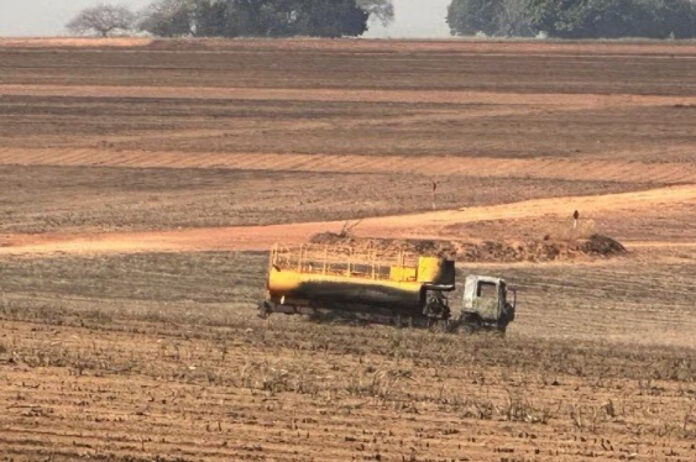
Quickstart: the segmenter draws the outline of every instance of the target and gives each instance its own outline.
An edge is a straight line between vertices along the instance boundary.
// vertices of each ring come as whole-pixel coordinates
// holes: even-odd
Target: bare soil
[[[691,202],[696,198],[696,186],[688,185],[644,190],[636,192],[587,196],[571,196],[537,199],[505,204],[467,207],[458,209],[364,218],[353,230],[354,236],[408,239],[445,239],[469,241],[475,240],[471,228],[487,232],[489,226],[522,221],[533,226],[540,240],[545,240],[549,235],[557,238],[590,237],[581,235],[573,235],[573,210],[582,210],[581,230],[594,232],[597,228],[591,218],[595,214],[612,214],[613,219],[634,214],[643,209],[653,210],[657,207],[673,206]],[[80,254],[89,253],[169,251],[234,250],[265,250],[279,240],[291,245],[309,241],[312,235],[323,232],[340,232],[345,224],[344,220],[327,221],[245,226],[176,229],[160,231],[134,231],[102,232],[91,230],[84,232],[8,233],[1,236],[0,255],[42,254],[59,252]],[[507,227],[507,234],[501,233],[498,240],[502,242],[504,236],[520,237],[515,228]],[[623,241],[629,247],[631,242]]]
[[[688,460],[693,453],[694,345],[695,332],[689,276],[693,264],[615,263],[611,266],[540,266],[488,268],[511,278],[524,294],[515,323],[506,338],[484,336],[463,337],[412,329],[324,324],[284,316],[262,321],[250,314],[262,291],[265,254],[190,253],[119,256],[12,259],[3,261],[2,347],[2,400],[7,411],[1,416],[3,453],[22,460],[49,456],[61,461],[77,457],[200,459],[344,459],[461,458],[476,460],[515,456],[544,460],[610,459],[630,456],[634,460]],[[563,286],[562,297],[550,289]],[[650,324],[650,337],[640,332]]]
[[[337,249],[346,253],[346,259],[354,252],[366,254],[377,251],[381,254],[396,256],[400,254],[435,256],[461,262],[518,262],[522,261],[541,262],[565,260],[587,257],[612,257],[626,254],[626,248],[619,242],[607,236],[595,233],[585,235],[582,230],[570,228],[568,237],[564,240],[556,239],[548,233],[542,240],[521,242],[485,241],[479,243],[436,239],[413,239],[361,238],[352,236],[350,232],[323,232],[311,236],[309,242],[326,248]]]
[[[459,175],[425,177],[414,172],[402,173],[388,170],[362,173],[318,171],[295,171],[281,167],[253,165],[250,169],[222,168],[203,168],[75,167],[37,166],[25,161],[20,165],[0,165],[0,193],[3,197],[0,233],[19,232],[29,233],[79,231],[89,229],[95,232],[134,230],[138,231],[246,225],[258,225],[360,218],[433,210],[432,181],[438,181],[438,190],[434,206],[438,209],[449,209],[472,205],[490,205],[502,202],[575,194],[600,194],[609,192],[639,190],[649,185],[638,182],[625,183],[569,180],[493,178]],[[58,152],[46,150],[47,159],[58,159]],[[22,158],[15,152],[9,159],[18,161]]]
[[[696,119],[695,42],[520,42],[316,40],[160,40],[122,39],[0,39],[0,410],[0,450],[3,460],[369,460],[558,461],[587,460],[686,461],[696,459],[696,324],[694,318],[696,239]],[[357,222],[353,239],[444,240],[472,246],[458,264],[459,278],[471,273],[503,276],[520,291],[517,318],[505,336],[455,336],[426,330],[311,322],[302,318],[256,319],[254,306],[263,297],[267,247],[277,240],[300,244],[319,232],[340,232],[346,221]],[[571,254],[593,234],[609,235],[626,246],[625,255]],[[570,253],[562,258],[538,258],[533,245],[546,243]],[[581,213],[577,229],[573,228],[573,211]]]

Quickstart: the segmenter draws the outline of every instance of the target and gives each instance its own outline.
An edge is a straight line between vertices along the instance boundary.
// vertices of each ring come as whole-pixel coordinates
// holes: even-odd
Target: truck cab
[[[494,329],[504,333],[508,324],[514,320],[516,304],[516,289],[509,288],[503,279],[485,276],[471,275],[466,278],[460,316],[460,322],[471,330],[482,329]]]

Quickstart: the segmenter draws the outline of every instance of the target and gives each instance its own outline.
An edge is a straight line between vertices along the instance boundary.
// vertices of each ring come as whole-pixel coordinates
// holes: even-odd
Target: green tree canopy
[[[696,35],[696,3],[689,0],[529,0],[530,21],[537,28],[555,36],[571,38],[583,38],[600,37],[607,38],[630,37],[665,38],[672,35],[678,38],[692,37]]]
[[[177,36],[185,36],[193,34],[194,18],[198,8],[202,2],[197,2],[194,0],[160,0],[151,4],[141,13],[143,14],[138,26],[142,30],[146,31],[158,36],[172,37]]]
[[[453,35],[471,35],[481,32],[493,36],[529,36],[533,34],[527,11],[527,0],[453,0],[448,9],[447,21]]]
[[[248,36],[277,37],[301,35],[331,37],[362,35],[366,30],[369,17],[374,17],[384,22],[390,21],[394,16],[391,0],[156,0],[146,11],[140,24],[140,28],[159,36],[223,36],[227,37]]]
[[[552,36],[568,38],[607,38],[630,37],[663,38],[671,37],[684,38],[696,36],[696,2],[692,0],[453,0],[449,8],[447,20],[452,33],[456,35],[469,35],[481,32],[496,36],[524,36],[543,31]]]
[[[482,32],[488,35],[497,35],[497,29],[496,24],[500,1],[494,0],[453,0],[448,9],[447,21],[453,34],[460,35],[473,35],[478,32]]]

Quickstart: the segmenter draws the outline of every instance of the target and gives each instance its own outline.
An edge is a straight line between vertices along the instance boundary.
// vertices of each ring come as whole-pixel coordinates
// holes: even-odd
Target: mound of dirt
[[[329,232],[314,234],[310,239],[311,244],[318,244],[329,245],[339,247],[349,247],[358,250],[372,250],[387,253],[394,252],[392,253],[405,252],[427,255],[448,255],[453,254],[456,250],[453,241],[439,240],[394,239],[380,238],[359,238],[348,235]]]
[[[346,235],[327,232],[313,235],[309,242],[315,244],[330,245],[336,248],[348,248],[361,251],[375,251],[386,254],[403,252],[413,254],[445,257],[466,262],[519,262],[523,261],[542,262],[561,260],[568,260],[581,257],[608,257],[617,256],[626,252],[624,246],[610,237],[599,234],[593,234],[589,238],[570,241],[559,241],[548,238],[523,242],[486,241],[478,243],[448,240],[387,239],[383,238],[362,238]]]
[[[580,246],[581,250],[587,254],[592,255],[608,256],[626,253],[626,248],[619,242],[607,236],[599,234],[593,234],[584,242]]]

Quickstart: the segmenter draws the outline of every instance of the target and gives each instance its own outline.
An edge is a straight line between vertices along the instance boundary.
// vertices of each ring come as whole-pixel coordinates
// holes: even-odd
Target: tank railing
[[[362,252],[358,253],[342,252],[334,250],[324,249],[318,250],[305,247],[299,248],[279,248],[272,249],[271,259],[274,264],[282,264],[286,267],[294,265],[299,267],[302,262],[307,261],[311,261],[330,264],[334,263],[339,264],[343,263],[388,266],[392,266],[417,267],[417,257],[407,256],[400,256],[396,257],[392,254],[388,253],[381,254],[376,252]]]
[[[353,263],[345,261],[335,262],[305,260],[302,264],[301,268],[298,272],[305,273],[328,275],[334,275],[348,277],[356,277],[372,279],[389,279],[390,275],[390,267],[368,264]]]
[[[380,280],[390,279],[391,267],[402,267],[417,268],[417,256],[406,255],[402,252],[396,257],[392,253],[375,249],[368,249],[356,252],[349,248],[340,248],[329,246],[304,245],[299,247],[291,247],[276,245],[271,249],[269,265],[281,269],[287,269],[303,273],[334,275]]]

